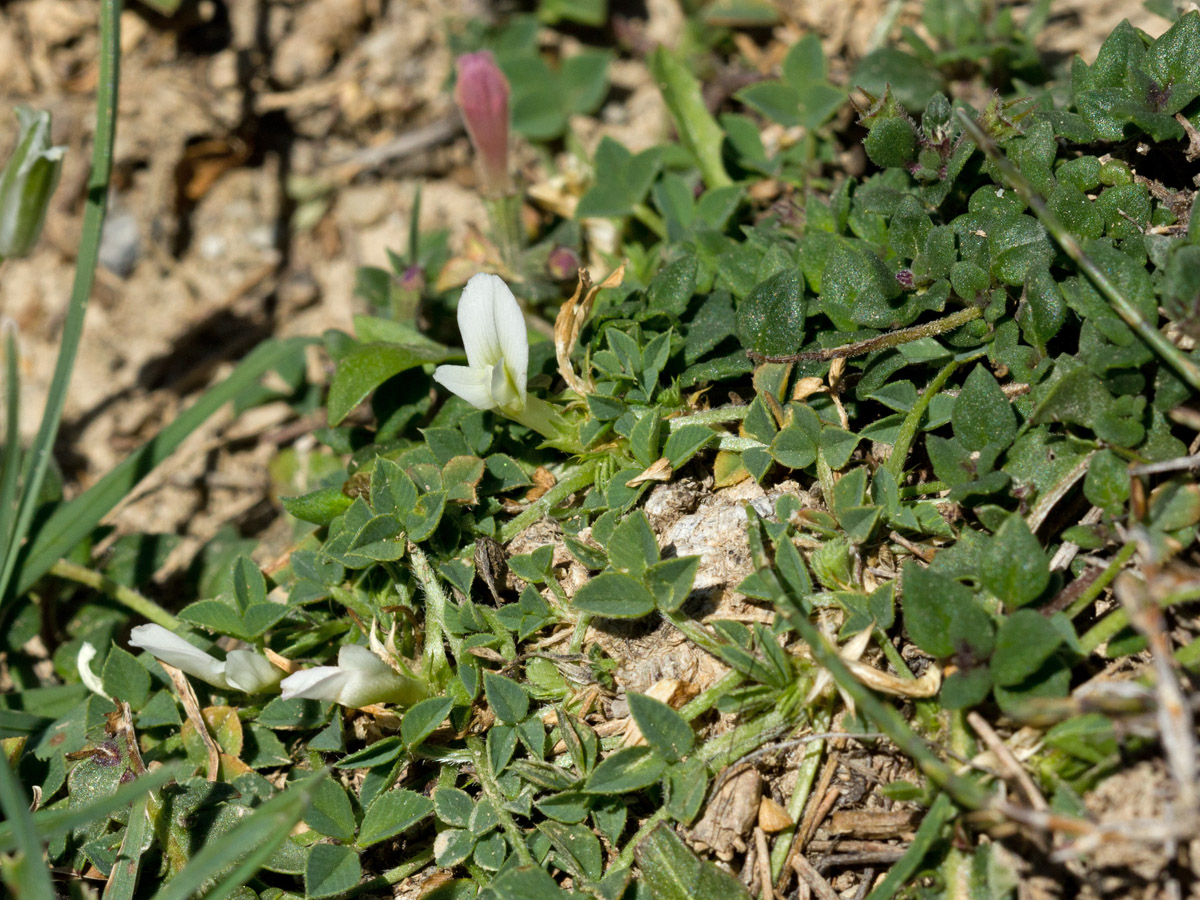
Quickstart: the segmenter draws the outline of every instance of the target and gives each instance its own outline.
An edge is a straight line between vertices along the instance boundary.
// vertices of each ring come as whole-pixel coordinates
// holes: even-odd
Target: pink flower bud
[[[479,160],[485,191],[492,195],[506,194],[509,190],[508,145],[509,113],[508,108],[509,84],[489,51],[482,51],[461,56],[457,59],[457,81],[454,94]]]
[[[559,281],[565,281],[577,277],[581,261],[579,255],[572,248],[562,245],[558,245],[550,252],[547,262],[547,270],[551,277]]]
[[[403,272],[399,279],[400,286],[403,290],[416,292],[419,293],[424,291],[426,287],[426,274],[424,268],[419,265],[412,265]]]

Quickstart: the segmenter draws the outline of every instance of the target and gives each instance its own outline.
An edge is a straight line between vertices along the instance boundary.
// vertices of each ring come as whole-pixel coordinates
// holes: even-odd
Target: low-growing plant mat
[[[232,3],[226,44],[208,7],[130,11],[110,229],[124,211],[147,229],[131,269],[110,254],[91,325],[112,345],[126,329],[155,336],[107,355],[86,339],[60,442],[63,477],[49,484],[2,609],[0,874],[18,897],[50,890],[110,897],[1187,897],[1200,890],[1195,675],[1200,253],[1191,210],[1200,158],[1200,15],[1165,3],[1138,12],[1149,31],[1108,19],[1109,4],[798,4],[796,10],[757,2],[611,11],[601,2],[441,23],[439,9],[298,3],[270,28]],[[451,102],[453,57],[489,51],[459,66],[460,97],[472,136],[483,147],[460,84],[501,77],[515,136],[505,186],[475,173]],[[8,301],[42,283],[49,294],[61,278],[70,202],[48,226],[50,250],[5,268],[5,314],[45,341],[54,327],[34,299]],[[47,0],[11,4],[33,51],[26,81],[96,56],[90,19],[59,18],[62,32],[38,31],[33,10]],[[202,69],[230,108],[193,102],[196,118],[155,115],[154,71],[184,82]],[[137,449],[196,399],[187,429],[234,399],[226,425],[209,424],[162,465],[154,442]],[[382,51],[406,36],[415,64],[396,76]],[[36,356],[26,369],[27,396],[52,367]],[[417,150],[368,135],[395,126]],[[71,89],[91,101],[86,70]]]

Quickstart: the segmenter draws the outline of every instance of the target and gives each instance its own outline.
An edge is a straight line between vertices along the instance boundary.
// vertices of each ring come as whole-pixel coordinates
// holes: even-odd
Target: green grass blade
[[[23,560],[17,586],[17,594],[27,590],[59,560],[88,535],[108,512],[127,495],[142,478],[163,461],[198,427],[225,404],[256,382],[259,377],[276,366],[289,354],[312,341],[305,339],[291,339],[286,341],[268,341],[258,346],[235,369],[229,377],[207,393],[153,438],[139,448],[80,496],[55,510],[33,537]]]
[[[123,0],[100,0],[100,54],[96,122],[90,175],[74,281],[56,364],[40,427],[28,456],[22,494],[13,529],[5,546],[0,551],[0,608],[11,598],[9,590],[36,508],[39,491],[50,461],[60,424],[70,379],[82,334],[87,305],[93,286],[107,204],[112,167],[119,79],[119,20]]]
[[[12,537],[15,527],[16,502],[20,459],[19,411],[19,372],[17,364],[17,347],[13,328],[6,327],[5,356],[6,361],[5,374],[6,410],[3,453],[0,457],[0,546],[14,547]]]
[[[14,835],[18,858],[3,864],[6,869],[4,880],[20,899],[31,900],[55,896],[48,868],[42,858],[42,843],[28,807],[28,802],[4,755],[0,753],[0,809]]]
[[[943,827],[951,821],[957,812],[948,795],[940,794],[926,814],[911,843],[902,857],[892,866],[887,875],[868,896],[867,900],[890,900],[916,872],[921,863],[939,837]]]
[[[185,773],[187,767],[179,762],[163,766],[126,784],[120,786],[111,794],[79,807],[46,809],[33,814],[32,819],[43,839],[49,841],[74,829],[109,815]],[[0,853],[9,852],[19,844],[13,830],[13,820],[10,818],[0,824]]]
[[[131,811],[129,823],[122,840],[121,846],[103,895],[103,900],[131,900],[137,887],[141,858],[149,827],[148,805],[149,795],[145,794],[135,802]]]
[[[236,867],[204,894],[206,900],[222,900],[255,875],[262,865],[283,842],[304,814],[318,786],[327,775],[325,771],[320,771],[285,790],[261,806],[234,828],[218,839],[204,846],[176,877],[162,887],[154,896],[153,900],[186,900],[217,873],[236,861]]]

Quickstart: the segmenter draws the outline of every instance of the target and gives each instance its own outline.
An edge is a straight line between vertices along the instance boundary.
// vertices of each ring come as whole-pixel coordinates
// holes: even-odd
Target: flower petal
[[[353,675],[336,666],[323,666],[304,670],[291,674],[281,682],[282,699],[311,699],[340,702],[343,690]]]
[[[95,674],[91,667],[91,662],[97,654],[96,648],[89,642],[84,641],[77,655],[77,670],[84,685],[94,693],[102,697],[109,697],[104,689],[101,678]]]
[[[226,690],[229,686],[224,674],[225,665],[179,636],[157,624],[148,624],[133,628],[129,642],[133,646],[145,649],[161,661],[209,684]]]
[[[226,656],[225,678],[231,687],[249,693],[258,693],[273,689],[280,681],[285,673],[261,655],[251,650],[240,649],[231,651]]]
[[[498,290],[493,309],[495,328],[507,377],[511,382],[519,398],[519,408],[523,408],[526,402],[526,389],[528,377],[529,342],[524,316],[515,298],[503,281],[497,279],[503,291]]]
[[[489,370],[485,368],[476,368],[454,365],[442,365],[437,367],[433,375],[434,380],[478,409],[494,409],[496,404],[492,397],[489,382]]]
[[[506,284],[497,276],[486,273],[478,273],[471,278],[463,289],[458,306],[457,318],[464,347],[471,367],[480,368],[493,365],[502,358],[503,351],[497,331],[495,310],[497,305],[506,299],[514,305],[516,301]]]
[[[394,670],[385,662],[369,649],[360,645],[348,644],[342,646],[339,651],[338,660],[339,668],[369,676],[374,676],[387,673],[394,674]]]

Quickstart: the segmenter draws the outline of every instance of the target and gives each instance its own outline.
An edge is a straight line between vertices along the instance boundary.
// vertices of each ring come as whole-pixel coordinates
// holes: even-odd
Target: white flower
[[[89,642],[83,642],[77,656],[77,669],[83,684],[94,693],[102,697],[108,698],[101,679],[94,672],[91,667],[91,662],[97,654],[96,648]]]
[[[378,703],[393,703],[408,706],[425,697],[428,693],[425,685],[418,679],[398,674],[386,663],[368,649],[358,645],[343,645],[339,651],[337,666],[323,666],[300,671],[286,677],[281,684],[283,699],[315,699],[335,702],[347,707],[358,708]]]
[[[468,366],[440,365],[434,372],[433,379],[481,410],[497,409],[509,416],[519,414],[527,406],[528,340],[524,317],[514,295],[502,279],[495,275],[480,273],[472,277],[464,288],[459,302],[457,318],[468,361]]]
[[[225,690],[233,689],[249,693],[257,693],[272,690],[277,686],[285,673],[256,652],[242,649],[230,651],[223,663],[174,633],[156,624],[148,624],[133,628],[129,643],[133,646],[145,649],[161,661],[209,684]]]

